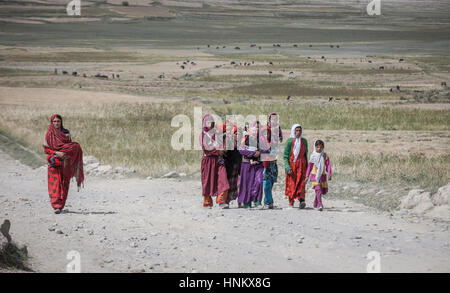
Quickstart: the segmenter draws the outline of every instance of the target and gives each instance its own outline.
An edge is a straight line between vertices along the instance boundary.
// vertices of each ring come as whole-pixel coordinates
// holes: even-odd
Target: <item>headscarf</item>
[[[248,130],[247,129],[248,134],[249,135],[245,136],[246,145],[246,149],[250,151],[257,151],[259,148],[259,142],[260,138],[259,133],[259,122],[258,120],[254,120],[254,121],[250,123]],[[250,145],[250,137],[252,137],[257,140],[256,141],[257,145],[256,146]]]
[[[320,182],[319,181],[322,175],[325,165],[325,153],[323,149],[322,148],[322,152],[318,153],[314,147],[314,150],[310,157],[310,163],[313,163],[315,166],[317,170],[316,177],[316,182]],[[314,143],[314,146],[316,145],[317,139]]]
[[[207,132],[213,128],[214,127],[209,127],[206,125],[206,121],[208,120],[212,120],[214,123],[214,119],[212,115],[210,114],[205,114],[202,120],[202,127],[204,132]]]
[[[50,119],[50,124],[47,131],[46,136],[46,144],[43,148],[47,147],[54,151],[64,152],[68,158],[64,160],[63,175],[68,176],[69,178],[76,177],[77,185],[79,188],[84,180],[83,165],[83,155],[81,146],[76,142],[72,142],[70,137],[66,135],[67,130],[63,128],[62,117],[61,119],[61,129],[58,129],[53,126],[53,121],[55,117],[61,118],[60,114],[53,114]]]
[[[218,149],[218,144],[216,140],[216,125],[212,126],[207,126],[206,122],[208,121],[206,120],[211,120],[215,123],[213,116],[210,114],[205,114],[202,120],[202,129],[203,129],[202,133],[200,137],[200,141],[203,148],[209,151],[216,149]]]
[[[278,120],[278,124],[277,127],[273,127],[276,125],[272,125],[274,121],[271,121],[272,116],[277,116],[275,117],[279,118],[277,112],[273,112],[268,115],[267,121],[267,125],[264,126],[261,131],[263,137],[267,139],[266,140],[270,148],[270,153],[268,154],[263,154],[263,157],[265,161],[264,163],[266,168],[267,168],[270,161],[272,161],[276,160],[279,152],[279,145],[282,141],[282,133],[281,128]],[[276,139],[272,140],[272,127],[277,128],[278,128],[278,138],[275,134],[274,136],[275,138]]]
[[[267,125],[263,127],[264,134],[266,137],[268,142],[270,143],[271,141],[271,116],[277,116],[279,115],[275,112],[273,112],[269,114],[267,120]],[[283,141],[282,140],[282,133],[281,128],[278,120],[279,138],[279,142]]]
[[[224,138],[226,146],[226,150],[233,150],[237,147],[237,142],[235,138],[234,139],[234,134],[237,133],[238,129],[237,125],[234,125],[233,121],[227,120],[225,123],[217,125],[220,130],[221,128],[224,135]]]
[[[302,128],[300,124],[294,124],[291,129],[291,133],[290,137],[294,139],[294,161],[295,163],[297,159],[301,149],[301,142],[302,144],[301,136],[298,138],[296,138],[295,133],[295,129],[299,127]]]

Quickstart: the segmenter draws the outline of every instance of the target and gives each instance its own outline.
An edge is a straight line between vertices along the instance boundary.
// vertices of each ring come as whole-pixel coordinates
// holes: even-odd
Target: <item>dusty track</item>
[[[11,235],[16,243],[28,245],[32,268],[39,272],[65,272],[68,262],[66,258],[68,251],[75,250],[81,254],[81,272],[324,272],[365,272],[368,262],[366,255],[371,251],[379,251],[381,255],[381,272],[449,272],[450,254],[448,223],[423,219],[411,218],[403,213],[385,213],[348,201],[324,199],[325,210],[321,212],[311,209],[313,195],[307,194],[307,210],[289,209],[279,182],[275,192],[276,210],[237,209],[235,204],[228,210],[201,208],[201,186],[199,181],[180,181],[176,179],[162,179],[146,180],[135,178],[116,180],[88,177],[81,192],[77,193],[75,188],[71,188],[66,212],[59,215],[53,214],[48,200],[45,168],[32,169],[0,152],[0,219],[8,218],[12,221]],[[62,234],[55,233],[59,229]]]

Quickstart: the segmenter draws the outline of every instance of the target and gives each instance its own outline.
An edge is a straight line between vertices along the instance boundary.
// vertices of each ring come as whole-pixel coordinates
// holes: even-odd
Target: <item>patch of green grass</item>
[[[214,82],[222,82],[239,83],[268,82],[279,79],[282,79],[284,76],[280,74],[264,75],[260,74],[242,75],[209,75],[209,74],[200,77],[196,79],[197,81]]]
[[[153,63],[167,61],[174,61],[178,60],[177,57],[161,56],[140,54],[131,52],[119,51],[81,51],[57,52],[43,53],[14,50],[4,49],[6,50],[0,50],[0,61],[10,61],[23,62],[27,61],[32,62],[138,62],[136,61],[145,62],[149,62]]]
[[[45,164],[46,162],[43,155],[38,155],[30,149],[29,143],[25,141],[21,138],[18,138],[5,131],[0,128],[0,150],[7,152],[10,156],[24,164],[25,164],[34,168],[37,168]]]
[[[331,74],[329,75],[338,74],[363,75],[368,75],[389,74],[397,74],[395,75],[404,74],[412,74],[422,72],[421,70],[405,69],[388,69],[380,70],[376,68],[368,69],[364,69],[348,67],[349,68],[340,68],[328,69],[314,70],[315,72],[322,73]]]
[[[292,57],[289,57],[285,55],[279,54],[269,54],[257,53],[253,54],[249,53],[226,53],[222,54],[218,53],[215,53],[215,56],[221,60],[235,61],[236,63],[243,62],[241,63],[254,61],[257,62],[282,62],[280,61],[289,62],[293,62],[293,61]],[[251,68],[253,66],[250,66],[250,70]]]
[[[354,97],[359,99],[364,98],[386,96],[390,96],[386,93],[380,92],[379,90],[375,90],[362,88],[358,88],[351,86],[323,86],[307,85],[299,81],[281,80],[274,80],[266,82],[248,85],[236,86],[231,88],[220,90],[222,92],[230,92],[230,95],[239,95],[256,98],[263,96],[273,96],[286,98],[287,96],[308,97],[315,97],[319,96],[326,97],[330,96],[339,97]]]
[[[418,63],[418,65],[425,69],[423,70],[428,73],[437,72],[441,72],[450,73],[450,57],[448,56],[425,56],[421,57],[412,57],[406,58],[406,61]]]
[[[21,76],[34,76],[51,75],[52,73],[53,72],[45,71],[27,70],[21,69],[17,69],[0,67],[0,77],[4,77]]]

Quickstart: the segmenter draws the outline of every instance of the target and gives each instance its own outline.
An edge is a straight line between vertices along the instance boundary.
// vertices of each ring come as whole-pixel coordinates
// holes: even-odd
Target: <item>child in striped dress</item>
[[[331,165],[330,160],[328,156],[324,151],[324,142],[321,140],[316,140],[314,144],[314,151],[311,155],[308,167],[306,173],[306,178],[309,178],[311,176],[310,180],[312,184],[312,188],[314,189],[316,194],[314,202],[314,208],[318,208],[319,212],[323,210],[322,195],[324,195],[328,192],[327,173],[328,175],[328,180],[332,180],[332,176]],[[322,174],[319,176],[316,174]]]

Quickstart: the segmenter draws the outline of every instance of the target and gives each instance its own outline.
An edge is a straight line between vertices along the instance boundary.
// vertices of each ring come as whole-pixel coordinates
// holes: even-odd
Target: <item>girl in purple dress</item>
[[[260,135],[259,126],[259,121],[255,121],[250,124],[249,130],[245,133],[239,148],[239,151],[242,156],[242,161],[240,175],[240,180],[239,195],[238,199],[239,207],[248,208],[252,207],[252,202],[256,208],[261,205],[263,190],[263,175],[264,167],[260,159],[261,153],[269,153],[270,150],[266,141],[262,135]]]

